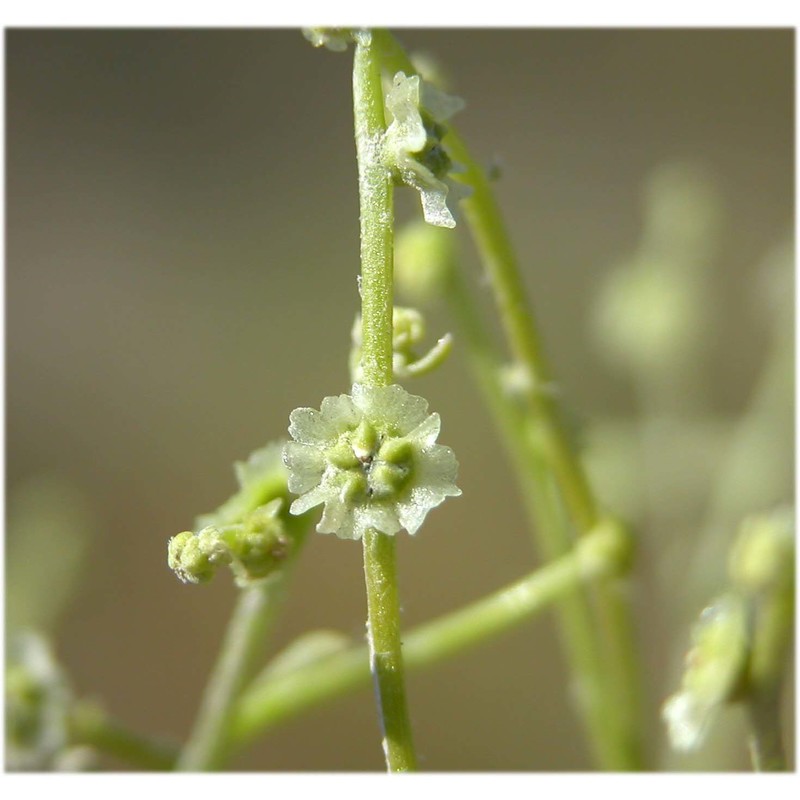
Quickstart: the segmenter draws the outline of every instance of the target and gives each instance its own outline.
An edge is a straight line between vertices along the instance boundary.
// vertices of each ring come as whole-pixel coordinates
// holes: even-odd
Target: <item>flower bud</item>
[[[210,526],[197,533],[186,531],[171,538],[168,545],[168,564],[183,583],[207,583],[214,575],[218,566],[230,563],[231,556],[227,546],[220,537],[220,532],[215,528]]]
[[[222,536],[231,556],[231,565],[238,585],[244,586],[268,576],[281,566],[290,553],[292,541],[286,530],[281,512],[283,500],[277,499],[257,509],[247,516],[242,524],[231,526],[223,531]]]

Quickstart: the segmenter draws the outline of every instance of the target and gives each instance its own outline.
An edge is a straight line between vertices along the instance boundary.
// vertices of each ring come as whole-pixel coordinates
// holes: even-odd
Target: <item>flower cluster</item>
[[[443,123],[465,106],[460,98],[450,96],[415,75],[408,77],[401,71],[395,75],[392,87],[386,96],[385,106],[392,119],[386,131],[384,142],[385,159],[398,181],[419,190],[426,223],[451,229],[456,223],[446,203],[448,192],[457,186],[447,178],[453,165],[441,142],[447,130]]]
[[[428,512],[449,497],[462,494],[455,484],[458,464],[452,449],[435,443],[440,429],[439,414],[428,414],[427,400],[409,394],[401,386],[371,387],[355,384],[350,395],[325,397],[319,411],[307,408],[296,409],[290,416],[289,432],[293,439],[284,447],[284,460],[289,472],[289,490],[301,496],[291,504],[290,513],[301,514],[322,503],[325,510],[316,530],[348,539],[360,539],[366,530],[373,529],[391,535],[403,528],[413,535],[420,528]]]
[[[286,518],[287,473],[281,459],[282,443],[275,443],[254,452],[247,461],[234,465],[240,490],[215,511],[198,518],[194,531],[185,531],[170,539],[168,547],[168,564],[182,581],[189,583],[203,583],[212,579],[218,567],[227,565],[231,567],[238,585],[244,586],[267,577],[281,565],[291,552],[293,540],[287,529]]]

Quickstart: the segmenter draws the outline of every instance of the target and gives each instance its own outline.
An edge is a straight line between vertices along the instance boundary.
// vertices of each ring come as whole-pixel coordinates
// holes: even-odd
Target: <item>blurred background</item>
[[[182,586],[166,565],[166,541],[234,491],[233,463],[267,441],[285,436],[289,411],[346,390],[350,330],[357,307],[358,216],[349,55],[315,50],[295,30],[64,30],[7,30],[7,368],[8,628],[31,624],[47,629],[76,694],[95,698],[134,728],[181,738],[187,734],[235,597],[228,573],[203,586]],[[669,755],[658,707],[677,687],[692,620],[723,585],[726,552],[742,515],[793,501],[794,33],[788,30],[517,30],[401,30],[406,47],[434,56],[468,105],[455,121],[474,154],[501,173],[496,186],[560,386],[602,496],[636,525],[641,554],[632,586],[647,680],[648,748],[665,770],[749,768],[740,709],[727,711],[704,750],[690,757]],[[590,768],[550,613],[445,665],[409,675],[410,702],[421,766],[427,770],[582,770]],[[433,512],[420,535],[398,543],[405,626],[413,626],[515,580],[539,564],[509,467],[455,342],[455,354],[445,367],[406,386],[443,415],[442,441],[457,451],[463,496]],[[372,692],[366,688],[275,729],[235,763],[242,770],[381,770],[382,758]],[[313,535],[297,570],[271,649],[274,653],[308,629],[328,628],[363,637],[365,606],[359,544]],[[459,230],[463,268],[489,315],[491,302],[466,230]],[[446,308],[425,308],[432,341],[451,328]],[[418,197],[399,190],[398,221],[419,217]],[[793,752],[792,691],[788,691],[785,728]]]

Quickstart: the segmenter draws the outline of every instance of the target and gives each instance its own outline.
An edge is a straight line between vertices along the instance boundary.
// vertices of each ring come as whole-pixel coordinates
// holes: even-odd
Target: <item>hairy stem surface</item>
[[[380,62],[371,33],[362,31],[356,38],[353,79],[355,132],[358,162],[361,221],[362,378],[365,385],[384,386],[392,383],[393,233],[393,199],[391,175],[382,162],[381,147],[385,127]],[[368,635],[370,658],[383,734],[383,746],[387,767],[390,772],[416,770],[416,763],[406,699],[400,634],[395,543],[394,538],[371,529],[363,536],[364,564],[368,611]]]

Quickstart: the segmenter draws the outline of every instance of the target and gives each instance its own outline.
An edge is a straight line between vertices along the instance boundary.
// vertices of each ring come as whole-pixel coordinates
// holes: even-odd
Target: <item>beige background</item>
[[[296,31],[13,30],[7,33],[7,460],[9,492],[40,474],[59,474],[87,494],[99,524],[81,589],[64,615],[57,646],[76,686],[140,729],[185,735],[235,595],[227,574],[205,587],[182,586],[165,566],[166,539],[225,498],[234,486],[230,463],[284,432],[290,410],[346,389],[348,337],[357,302],[357,203],[350,89],[350,56],[312,49]],[[641,221],[641,186],[651,170],[668,159],[691,158],[710,170],[725,200],[725,237],[715,273],[714,313],[719,320],[706,373],[716,414],[738,413],[744,406],[764,355],[766,328],[753,319],[750,299],[757,266],[768,248],[785,236],[793,217],[793,35],[791,31],[421,30],[400,33],[407,45],[439,56],[468,105],[457,123],[476,155],[505,165],[498,191],[564,393],[582,420],[635,413],[635,399],[627,380],[601,362],[588,342],[588,311],[603,274],[635,246]],[[428,770],[581,770],[588,766],[549,615],[443,666],[410,677],[410,698],[421,765]],[[464,496],[438,509],[417,539],[399,542],[404,623],[412,626],[519,577],[536,564],[508,466],[459,357],[444,369],[411,387],[444,416],[442,440],[459,453]],[[281,727],[237,763],[242,768],[273,770],[380,770],[379,732],[370,692],[365,690]],[[359,637],[363,633],[364,601],[358,544],[313,536],[273,644],[278,648],[308,628],[331,627]],[[635,600],[649,675],[648,732],[654,753],[663,739],[657,705],[676,685],[669,659],[687,632],[664,621],[670,598],[653,589],[656,547],[644,547]],[[710,761],[678,762],[677,767],[742,768],[745,745]],[[477,280],[476,260],[465,236],[464,268]],[[418,212],[411,194],[397,203],[402,219]],[[433,315],[431,334],[446,331],[447,318]]]

